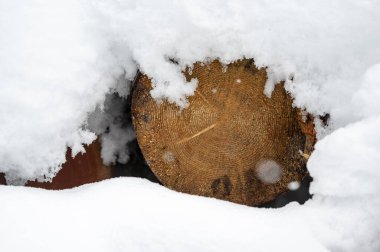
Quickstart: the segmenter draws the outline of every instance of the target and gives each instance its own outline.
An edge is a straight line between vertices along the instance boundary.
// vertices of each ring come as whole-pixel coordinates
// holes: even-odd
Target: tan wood
[[[265,69],[256,69],[253,60],[240,60],[225,67],[217,61],[208,64],[196,63],[191,71],[186,71],[185,75],[188,80],[196,77],[200,82],[194,96],[189,97],[189,107],[180,111],[176,105],[166,102],[158,103],[149,95],[152,88],[150,79],[146,75],[141,75],[133,93],[132,104],[133,121],[140,147],[149,165],[157,177],[165,186],[181,192],[218,198],[248,205],[257,205],[271,200],[287,190],[288,182],[299,181],[307,174],[305,155],[309,155],[314,145],[315,132],[309,116],[306,123],[302,122],[299,110],[292,107],[292,100],[280,83],[276,86],[271,98],[266,97],[263,92],[267,77]]]

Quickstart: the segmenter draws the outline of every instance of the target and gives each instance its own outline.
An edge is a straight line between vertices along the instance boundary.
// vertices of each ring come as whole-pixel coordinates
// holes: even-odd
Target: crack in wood
[[[185,138],[177,142],[176,143],[176,144],[180,144],[188,141],[203,134],[212,129],[218,124],[216,123],[213,124],[205,128],[192,136],[188,137]]]

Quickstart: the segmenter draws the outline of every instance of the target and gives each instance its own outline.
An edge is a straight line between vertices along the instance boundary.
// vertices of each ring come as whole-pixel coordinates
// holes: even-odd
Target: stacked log
[[[76,187],[81,185],[108,179],[112,177],[112,170],[110,167],[103,165],[102,160],[100,154],[100,145],[98,141],[97,141],[92,144],[85,147],[87,153],[79,154],[73,159],[69,150],[66,154],[67,162],[63,166],[56,176],[53,178],[52,182],[48,182],[40,183],[42,182],[31,181],[27,182],[26,186],[41,188],[58,190],[61,189],[66,189]],[[0,184],[5,184],[4,176],[0,176]]]
[[[218,61],[207,64],[195,63],[193,67],[183,73],[188,81],[196,77],[199,83],[194,96],[189,97],[189,106],[182,110],[175,105],[166,101],[158,103],[151,96],[152,84],[149,77],[142,74],[138,79],[132,98],[133,121],[139,145],[147,162],[157,177],[164,185],[177,191],[204,196],[213,197],[252,206],[273,200],[278,195],[288,190],[288,184],[295,181],[300,181],[307,175],[306,160],[312,150],[315,140],[315,132],[311,118],[292,106],[292,98],[285,90],[282,83],[277,84],[270,98],[263,93],[267,77],[266,70],[257,68],[252,60],[244,59],[225,66]]]

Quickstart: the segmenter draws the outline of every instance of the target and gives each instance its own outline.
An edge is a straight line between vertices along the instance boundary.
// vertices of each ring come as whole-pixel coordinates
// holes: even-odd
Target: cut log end
[[[199,83],[194,96],[189,97],[189,107],[181,111],[176,105],[165,102],[158,104],[149,94],[152,87],[150,79],[144,75],[140,76],[133,94],[132,103],[133,121],[140,147],[149,165],[160,181],[166,186],[175,190],[197,195],[208,196],[248,205],[257,205],[272,200],[278,195],[288,190],[288,184],[293,181],[300,181],[307,174],[305,154],[309,155],[315,139],[303,129],[310,130],[310,126],[299,118],[300,111],[292,107],[292,100],[281,84],[277,84],[270,99],[263,92],[267,77],[265,69],[257,69],[252,60],[241,60],[228,65],[227,70],[220,62],[215,61],[207,65],[196,63],[191,72],[185,72],[186,79],[197,78]]]

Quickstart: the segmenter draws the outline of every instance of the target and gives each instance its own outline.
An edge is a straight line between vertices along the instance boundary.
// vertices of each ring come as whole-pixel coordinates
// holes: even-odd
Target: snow
[[[292,191],[294,191],[300,188],[300,182],[296,181],[293,181],[288,184],[288,189]]]
[[[308,163],[308,168],[311,174],[315,179],[311,186],[311,192],[342,197],[370,195],[377,197],[380,191],[380,172],[379,168],[380,160],[380,135],[379,131],[380,123],[380,116],[376,116],[378,117],[366,119],[335,131],[316,144],[316,149]]]
[[[105,181],[69,190],[57,191],[18,187],[0,186],[0,196],[2,203],[0,210],[0,251],[7,251],[182,251],[357,251],[376,251],[379,247],[377,217],[375,211],[363,212],[361,208],[370,209],[361,198],[333,200],[319,196],[300,207],[296,202],[280,209],[259,209],[208,198],[178,193],[143,179],[131,178],[120,178]],[[368,218],[369,213],[377,219]]]
[[[89,112],[95,109],[96,105],[103,102],[106,94],[114,85],[115,77],[122,74],[122,69],[116,65],[116,61],[106,50],[107,46],[103,38],[93,29],[92,18],[86,15],[80,4],[73,1],[1,1],[0,8],[0,83],[1,87],[0,100],[0,171],[5,173],[8,181],[17,184],[22,183],[27,179],[49,180],[57,173],[65,159],[66,148],[71,147],[73,155],[84,151],[82,144],[88,144],[96,139],[95,134],[82,126]]]
[[[221,201],[176,193],[160,186],[140,179],[126,178],[122,179],[114,179],[70,190],[60,191],[47,191],[39,189],[0,186],[0,198],[8,203],[0,207],[0,237],[7,237],[0,241],[0,251],[23,251],[27,250],[54,251],[245,251],[306,251],[328,251],[313,236],[307,226],[307,221],[302,217],[297,216],[297,211],[294,206],[277,211],[252,208]],[[24,207],[28,207],[28,211],[23,211]]]
[[[302,206],[291,204],[282,209],[272,210],[250,208],[229,203],[176,193],[140,180],[128,179],[112,180],[72,190],[56,192],[12,187],[0,187],[0,247],[2,251],[49,250],[86,250],[103,251],[122,250],[229,251],[253,250],[258,251],[301,250],[304,244],[310,251],[380,251],[380,167],[380,135],[378,131],[380,123],[380,3],[375,0],[320,0],[256,1],[241,0],[211,1],[191,0],[131,0],[83,1],[0,0],[0,172],[4,172],[9,183],[21,184],[28,180],[48,181],[58,172],[64,162],[67,148],[71,148],[73,155],[84,151],[83,145],[92,143],[99,136],[103,145],[102,156],[105,163],[126,162],[129,154],[124,146],[135,137],[129,126],[117,120],[129,91],[137,69],[150,76],[154,84],[151,95],[158,100],[167,99],[183,108],[187,106],[187,97],[193,94],[198,80],[187,83],[180,72],[196,61],[206,62],[218,58],[225,64],[243,57],[254,58],[257,67],[266,67],[269,78],[264,92],[269,96],[276,82],[283,80],[296,105],[316,115],[330,114],[328,128],[316,118],[319,141],[307,164],[314,181],[311,185],[312,199]]]

